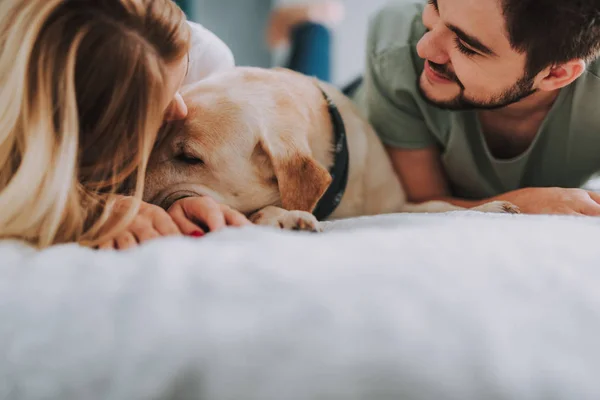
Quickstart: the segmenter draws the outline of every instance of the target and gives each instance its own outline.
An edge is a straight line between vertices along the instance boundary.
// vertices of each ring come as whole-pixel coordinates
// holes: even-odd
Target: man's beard
[[[536,92],[533,88],[534,82],[534,78],[526,74],[511,87],[507,89],[500,94],[486,101],[476,101],[465,98],[465,87],[455,74],[444,65],[434,63],[429,61],[430,67],[438,74],[456,83],[460,88],[460,92],[454,99],[446,101],[436,101],[432,99],[426,94],[421,86],[420,77],[418,78],[417,85],[422,97],[429,103],[441,109],[456,110],[489,110],[502,108],[515,103],[527,97]]]

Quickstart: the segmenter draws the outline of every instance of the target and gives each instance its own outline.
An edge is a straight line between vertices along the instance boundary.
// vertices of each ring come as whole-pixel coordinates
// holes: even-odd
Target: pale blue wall
[[[194,3],[194,15],[197,20],[213,31],[219,36],[233,49],[238,65],[271,66],[274,59],[265,47],[263,38],[266,20],[271,6],[271,0],[186,0]],[[364,68],[366,36],[369,18],[380,8],[391,0],[344,0],[347,11],[346,20],[335,30],[334,41],[333,75],[335,83],[342,84],[349,81],[362,72]],[[282,3],[294,3],[319,0],[273,0],[273,4]],[[274,57],[279,63],[282,59]]]
[[[232,49],[238,65],[267,67],[271,66],[271,57],[270,53],[264,44],[264,31],[272,0],[193,0],[193,14],[192,18],[214,32]]]

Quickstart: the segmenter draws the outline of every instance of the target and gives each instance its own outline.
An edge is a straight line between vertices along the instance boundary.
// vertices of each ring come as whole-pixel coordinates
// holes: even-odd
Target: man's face
[[[526,56],[511,49],[499,0],[429,0],[423,15],[423,22],[428,31],[418,43],[417,50],[420,57],[426,60],[424,70],[419,79],[419,87],[422,94],[428,101],[441,108],[456,109],[491,109],[503,107],[521,100],[534,92],[534,80],[525,73]]]

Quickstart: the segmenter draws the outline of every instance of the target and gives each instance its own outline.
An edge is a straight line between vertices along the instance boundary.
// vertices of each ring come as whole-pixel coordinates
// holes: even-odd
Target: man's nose
[[[422,58],[433,62],[437,64],[444,65],[450,63],[448,52],[446,48],[448,40],[443,28],[439,28],[427,32],[417,44],[417,54]]]

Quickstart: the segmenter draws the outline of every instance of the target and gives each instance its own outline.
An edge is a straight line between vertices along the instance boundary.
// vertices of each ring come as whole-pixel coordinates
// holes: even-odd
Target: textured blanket
[[[600,400],[600,220],[580,218],[486,215],[471,212],[439,215],[401,215],[343,221],[329,224],[324,235],[281,232],[256,227],[227,231],[200,239],[166,239],[126,253],[96,252],[73,246],[61,246],[39,253],[14,243],[0,243],[0,399],[112,400],[165,399],[249,400],[510,399]]]

